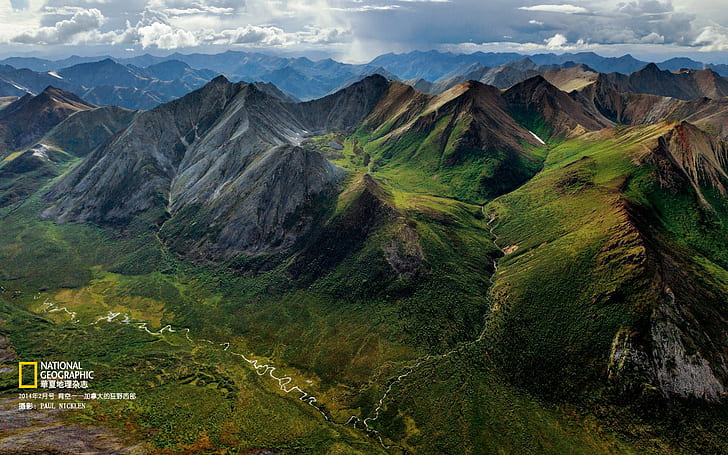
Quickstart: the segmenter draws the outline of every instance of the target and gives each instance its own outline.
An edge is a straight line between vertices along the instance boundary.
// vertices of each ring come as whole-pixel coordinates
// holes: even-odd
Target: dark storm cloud
[[[542,43],[556,33],[563,34],[572,42],[581,41],[602,44],[656,42],[686,44],[697,34],[693,26],[695,14],[676,11],[671,1],[644,0],[627,2],[595,2],[589,1],[547,4],[543,2],[483,1],[462,0],[449,3],[425,3],[414,5],[405,5],[395,9],[384,11],[371,10],[351,15],[355,37],[365,40],[399,43],[404,46],[430,47],[443,43],[472,42],[480,43],[506,40],[525,43]],[[371,6],[384,4],[367,3]]]
[[[368,40],[399,43],[403,45],[409,44],[415,47],[430,46],[435,43],[472,41],[481,42],[485,41],[502,40],[504,36],[513,31],[512,25],[526,18],[525,14],[514,7],[513,0],[498,0],[486,2],[475,0],[456,0],[448,3],[423,2],[419,3],[392,2],[391,6],[399,7],[389,10],[352,13],[350,19],[355,36],[362,40]]]

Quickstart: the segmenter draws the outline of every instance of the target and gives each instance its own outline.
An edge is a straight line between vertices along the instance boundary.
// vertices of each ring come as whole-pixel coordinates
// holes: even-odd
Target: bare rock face
[[[0,365],[12,362],[16,357],[15,353],[13,349],[9,340],[5,334],[0,333]],[[0,373],[10,372],[14,371],[14,368],[9,366],[0,366]]]
[[[615,336],[611,350],[608,369],[610,380],[617,384],[623,389],[640,389],[646,384],[656,389],[665,398],[687,398],[715,402],[721,401],[728,396],[724,381],[728,374],[728,368],[724,357],[715,352],[720,350],[711,344],[710,338],[703,330],[700,323],[686,308],[682,308],[671,289],[666,287],[663,295],[655,306],[649,321],[649,333],[639,333],[624,329],[620,330]],[[702,350],[712,351],[709,359]]]
[[[373,111],[390,86],[386,78],[377,74],[366,78],[344,89],[320,99],[298,104],[298,115],[310,130],[315,132],[344,131],[353,130]]]
[[[653,313],[651,330],[653,370],[661,391],[667,396],[677,396],[685,398],[696,398],[708,401],[718,401],[724,397],[726,390],[724,386],[716,376],[713,365],[702,355],[699,349],[689,349],[683,340],[692,338],[689,334],[679,326],[684,325],[696,327],[690,317],[681,310],[671,289],[666,287],[665,293],[668,298],[658,304]],[[724,377],[728,371],[723,358],[717,366]]]
[[[389,241],[383,248],[386,260],[395,272],[401,277],[407,278],[413,276],[421,267],[424,261],[424,254],[416,230],[404,223]]]
[[[320,153],[289,144],[284,144],[266,150],[255,156],[221,186],[215,186],[204,202],[186,197],[177,200],[185,204],[173,211],[172,218],[165,223],[159,234],[179,251],[191,258],[216,258],[227,259],[240,254],[252,254],[277,251],[291,247],[299,237],[306,232],[315,219],[316,199],[327,194],[344,175],[344,171],[326,160]],[[197,182],[203,182],[200,193],[204,193],[206,189],[203,178]]]
[[[382,76],[372,76],[334,95],[308,103],[290,103],[259,89],[254,84],[232,83],[220,76],[204,87],[184,97],[138,115],[128,128],[111,138],[47,193],[46,198],[52,204],[42,215],[59,221],[89,221],[102,224],[123,225],[135,217],[144,215],[165,224],[160,233],[192,257],[224,259],[243,253],[274,252],[292,245],[310,226],[314,219],[311,209],[317,199],[330,193],[343,176],[343,171],[326,160],[318,151],[298,147],[304,137],[314,132],[351,129],[363,119],[385,91],[388,82]]]
[[[717,189],[724,196],[728,194],[726,187],[728,183],[728,145],[725,141],[721,140],[702,131],[690,123],[682,122],[673,127],[669,132],[659,139],[659,143],[655,155],[655,160],[662,160],[658,167],[661,179],[665,184],[671,180],[671,174],[677,174],[689,182],[704,204],[708,205],[701,190],[701,186],[711,186]]]
[[[652,370],[650,357],[637,343],[636,337],[639,335],[627,329],[621,329],[614,337],[609,358],[608,370],[609,378],[612,382],[619,384],[622,391],[636,388],[634,383],[646,379],[648,383],[653,384],[655,379]]]
[[[93,153],[65,179],[51,189],[46,197],[56,203],[44,212],[44,216],[54,218],[60,221],[91,221],[101,223],[126,223],[135,215],[155,207],[165,209],[168,203],[172,179],[177,175],[179,166],[185,157],[188,148],[209,133],[216,121],[241,88],[219,77],[203,88],[183,98],[141,114],[130,126]]]
[[[722,294],[708,281],[703,282],[689,271],[691,254],[664,241],[661,234],[654,230],[654,220],[635,206],[628,205],[626,211],[629,215],[622,232],[632,230],[631,241],[632,249],[640,248],[638,265],[641,294],[638,298],[640,319],[629,327],[623,327],[614,335],[608,361],[607,372],[611,383],[622,392],[662,396],[666,399],[678,398],[717,402],[728,399],[728,346],[724,329],[726,317]],[[689,185],[683,177],[681,191],[689,191]]]
[[[153,452],[151,447],[137,441],[127,440],[128,435],[120,435],[110,429],[99,426],[90,426],[71,424],[61,419],[59,413],[64,411],[35,410],[31,412],[18,410],[18,399],[3,397],[0,401],[0,453],[11,455],[25,455],[29,454],[44,455],[99,454],[132,455],[146,455]]]

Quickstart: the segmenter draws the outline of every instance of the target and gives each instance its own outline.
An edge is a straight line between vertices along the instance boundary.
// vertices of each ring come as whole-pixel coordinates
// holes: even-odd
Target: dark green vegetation
[[[179,137],[159,122],[159,136],[175,145],[171,158],[140,169],[166,179],[149,190],[156,205],[131,212],[122,226],[79,222],[59,224],[41,218],[49,190],[83,171],[70,141],[50,141],[46,161],[28,151],[10,155],[0,172],[28,169],[29,187],[7,176],[5,192],[24,190],[0,209],[0,285],[0,326],[20,360],[78,359],[98,371],[97,391],[135,391],[140,398],[132,403],[102,403],[63,417],[78,422],[103,422],[160,453],[242,453],[263,448],[288,454],[461,453],[723,453],[728,450],[726,406],[721,403],[725,372],[728,277],[725,144],[685,123],[610,128],[582,135],[598,125],[570,124],[555,108],[573,104],[540,79],[541,103],[512,92],[506,103],[496,89],[470,82],[438,96],[424,95],[402,85],[374,78],[346,92],[360,110],[343,109],[335,96],[308,111],[322,127],[360,117],[351,134],[337,132],[309,139],[299,147],[268,148],[248,161],[268,179],[255,180],[255,190],[282,189],[271,197],[249,197],[258,219],[266,215],[264,201],[284,198],[299,172],[330,170],[318,151],[346,169],[325,191],[308,194],[291,214],[270,225],[288,244],[260,242],[261,249],[214,257],[189,254],[201,238],[215,242],[224,230],[190,204],[176,212],[171,189],[180,182],[175,170],[194,169],[212,153],[198,133],[229,147],[228,132],[249,134],[228,150],[231,164],[245,146],[269,138],[272,125],[299,125],[295,109],[250,87],[217,80],[211,88],[227,93],[212,110],[187,109],[183,101],[155,112],[174,118]],[[321,411],[281,391],[272,377],[259,375],[232,351],[276,365],[276,377],[291,376],[292,382],[316,398]],[[155,331],[169,324],[179,331],[155,336],[121,321],[125,315]],[[122,165],[110,201],[127,199]],[[0,374],[1,390],[16,393],[14,372]],[[101,210],[79,189],[78,211]],[[65,312],[42,312],[45,300],[76,314],[77,323]],[[225,188],[203,188],[214,201],[230,196]],[[284,106],[288,114],[270,118],[265,106]],[[110,140],[129,134],[147,130],[141,121]],[[90,155],[105,172],[103,146]],[[363,431],[364,423],[343,425],[355,415],[379,433]],[[135,165],[125,145],[111,150]],[[112,322],[93,323],[110,312],[123,314]],[[529,129],[550,141],[541,148]],[[360,112],[363,99],[374,106],[369,114]],[[252,117],[258,129],[238,128]],[[229,186],[247,182],[244,171]],[[324,119],[331,107],[342,115]],[[182,155],[196,149],[195,161]],[[133,183],[147,184],[141,173]]]
[[[336,205],[331,207],[323,237],[352,225],[371,223],[359,237],[328,238],[331,250],[343,252],[338,258],[319,250],[322,238],[305,239],[301,257],[291,265],[273,257],[256,259],[258,263],[231,262],[225,267],[184,264],[169,254],[142,220],[121,233],[88,225],[55,224],[37,218],[42,190],[29,199],[5,209],[3,215],[1,283],[23,295],[6,300],[3,330],[9,335],[21,359],[60,358],[106,359],[94,369],[117,374],[98,388],[130,388],[139,391],[140,400],[129,409],[93,408],[88,418],[107,420],[121,412],[130,425],[140,428],[135,437],[151,441],[156,447],[180,450],[200,439],[205,427],[214,446],[234,449],[275,448],[290,453],[380,453],[382,448],[359,430],[324,423],[316,409],[275,392],[275,382],[256,377],[248,366],[229,356],[213,368],[212,360],[201,361],[182,336],[170,336],[171,348],[164,340],[154,341],[159,351],[146,348],[155,339],[138,330],[105,322],[90,328],[83,327],[111,311],[127,313],[135,320],[149,321],[155,329],[167,323],[192,329],[193,337],[232,342],[236,351],[271,357],[306,390],[314,394],[337,420],[346,421],[350,415],[365,412],[350,394],[370,381],[372,370],[384,380],[432,345],[444,347],[476,336],[484,317],[489,260],[487,254],[496,254],[485,232],[480,208],[450,201],[385,191],[368,177],[352,175]],[[35,315],[45,298],[79,314],[80,324],[71,324],[65,312]],[[205,402],[221,411],[217,419],[200,409],[164,411],[175,407],[169,399],[189,403]],[[216,383],[231,375],[237,386],[236,392],[217,390],[217,386],[191,387],[197,376]],[[289,416],[264,429],[259,415]],[[4,375],[5,388],[15,388],[13,374]],[[261,267],[253,276],[236,272],[247,267]],[[218,355],[218,350],[204,346],[205,356]],[[399,274],[388,273],[390,260],[399,268]],[[452,302],[433,310],[431,301]],[[235,410],[233,422],[225,425],[232,405]],[[221,437],[233,427],[242,433]],[[172,368],[174,364],[190,371],[183,374]],[[377,281],[378,287],[366,286],[367,281]],[[31,298],[40,290],[44,299]]]
[[[499,220],[500,243],[509,254],[500,261],[501,268],[493,293],[495,300],[490,326],[497,353],[517,380],[548,393],[566,393],[599,381],[617,333],[621,330],[638,332],[652,329],[666,292],[693,314],[695,326],[682,330],[683,341],[706,334],[725,337],[715,332],[711,319],[726,314],[725,301],[718,296],[725,293],[725,199],[721,196],[710,199],[714,205],[709,209],[671,162],[660,161],[659,153],[645,151],[646,146],[654,147],[673,127],[662,125],[605,131],[562,144],[550,153],[545,170],[528,184],[490,206]],[[692,342],[704,357],[724,355],[725,346]],[[710,182],[700,181],[711,195],[716,193]],[[671,188],[663,186],[666,178],[671,178]]]

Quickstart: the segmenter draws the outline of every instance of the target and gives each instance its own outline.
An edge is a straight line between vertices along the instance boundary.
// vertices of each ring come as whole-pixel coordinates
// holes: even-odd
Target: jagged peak
[[[214,84],[229,84],[232,82],[223,75],[219,75],[210,81],[207,85]]]
[[[391,199],[391,194],[383,187],[368,173],[363,173],[357,175],[339,196],[339,210],[343,211],[345,207],[350,207],[358,201],[367,200],[374,201],[378,206],[392,208]]]
[[[533,61],[529,56],[527,56],[513,63],[520,64],[524,63],[536,65]]]
[[[42,92],[38,94],[38,96],[45,95],[43,94],[53,97],[74,98],[78,98],[78,96],[72,93],[55,87],[49,84]]]
[[[420,78],[418,79],[413,79],[405,82],[397,81],[389,81],[388,90],[392,90],[408,92],[415,92],[422,93],[411,85],[412,81],[413,82],[419,81],[430,82]]]
[[[541,75],[539,74],[516,84],[504,92],[504,96],[507,97],[511,96],[516,93],[523,93],[532,96],[534,91],[535,90],[540,88],[546,90],[548,94],[557,95],[562,91],[559,89]]]
[[[655,63],[651,62],[646,65],[634,73],[650,73],[659,74],[663,72]]]
[[[242,83],[231,83],[225,76],[221,75],[216,77],[206,84],[196,90],[189,93],[182,97],[159,106],[154,109],[170,104],[184,102],[197,96],[208,97],[219,97],[221,91],[224,93],[226,98],[233,96],[245,87],[252,86],[254,84]],[[257,88],[253,88],[254,90],[258,90]]]
[[[548,85],[553,87],[553,85],[540,74],[538,74],[523,81],[515,85],[521,85],[525,86],[534,85],[539,85],[543,84]]]
[[[311,104],[323,102],[351,93],[366,92],[376,93],[379,98],[384,94],[391,83],[387,78],[379,74],[372,74],[338,91],[318,99],[305,102],[304,104]]]
[[[588,65],[584,63],[569,61],[571,62],[567,62],[560,67],[563,69],[575,69],[580,70],[586,72],[598,73],[598,71],[597,71]]]
[[[26,100],[23,102],[28,102],[33,104],[40,103],[44,104],[47,103],[58,102],[73,105],[77,107],[94,108],[97,106],[84,100],[75,94],[49,85],[41,92],[37,95],[27,95],[17,101]]]
[[[453,98],[465,96],[472,96],[482,94],[493,96],[499,96],[500,92],[498,88],[492,86],[475,80],[468,80],[452,87],[441,94],[437,97],[448,98]]]
[[[379,199],[384,201],[388,198],[388,194],[380,184],[368,173],[367,173],[362,176],[361,182],[364,189],[374,195]]]
[[[532,59],[528,57],[521,58],[522,59],[500,65],[497,69],[513,68],[522,70],[533,69],[537,68],[538,66]]]
[[[388,79],[382,75],[378,73],[374,73],[352,84],[350,87],[363,85],[370,84],[378,84],[387,83]]]

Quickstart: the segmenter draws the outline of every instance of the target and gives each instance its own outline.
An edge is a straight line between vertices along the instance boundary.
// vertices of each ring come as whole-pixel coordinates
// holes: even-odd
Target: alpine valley
[[[0,453],[235,454],[728,454],[728,97],[728,69],[683,59],[654,63],[588,54],[388,54],[361,65],[230,52],[127,59],[6,59],[0,70],[0,335]],[[83,408],[18,410],[19,393],[18,362],[79,362],[79,369],[95,372],[88,392],[115,392],[136,399],[80,399]]]

